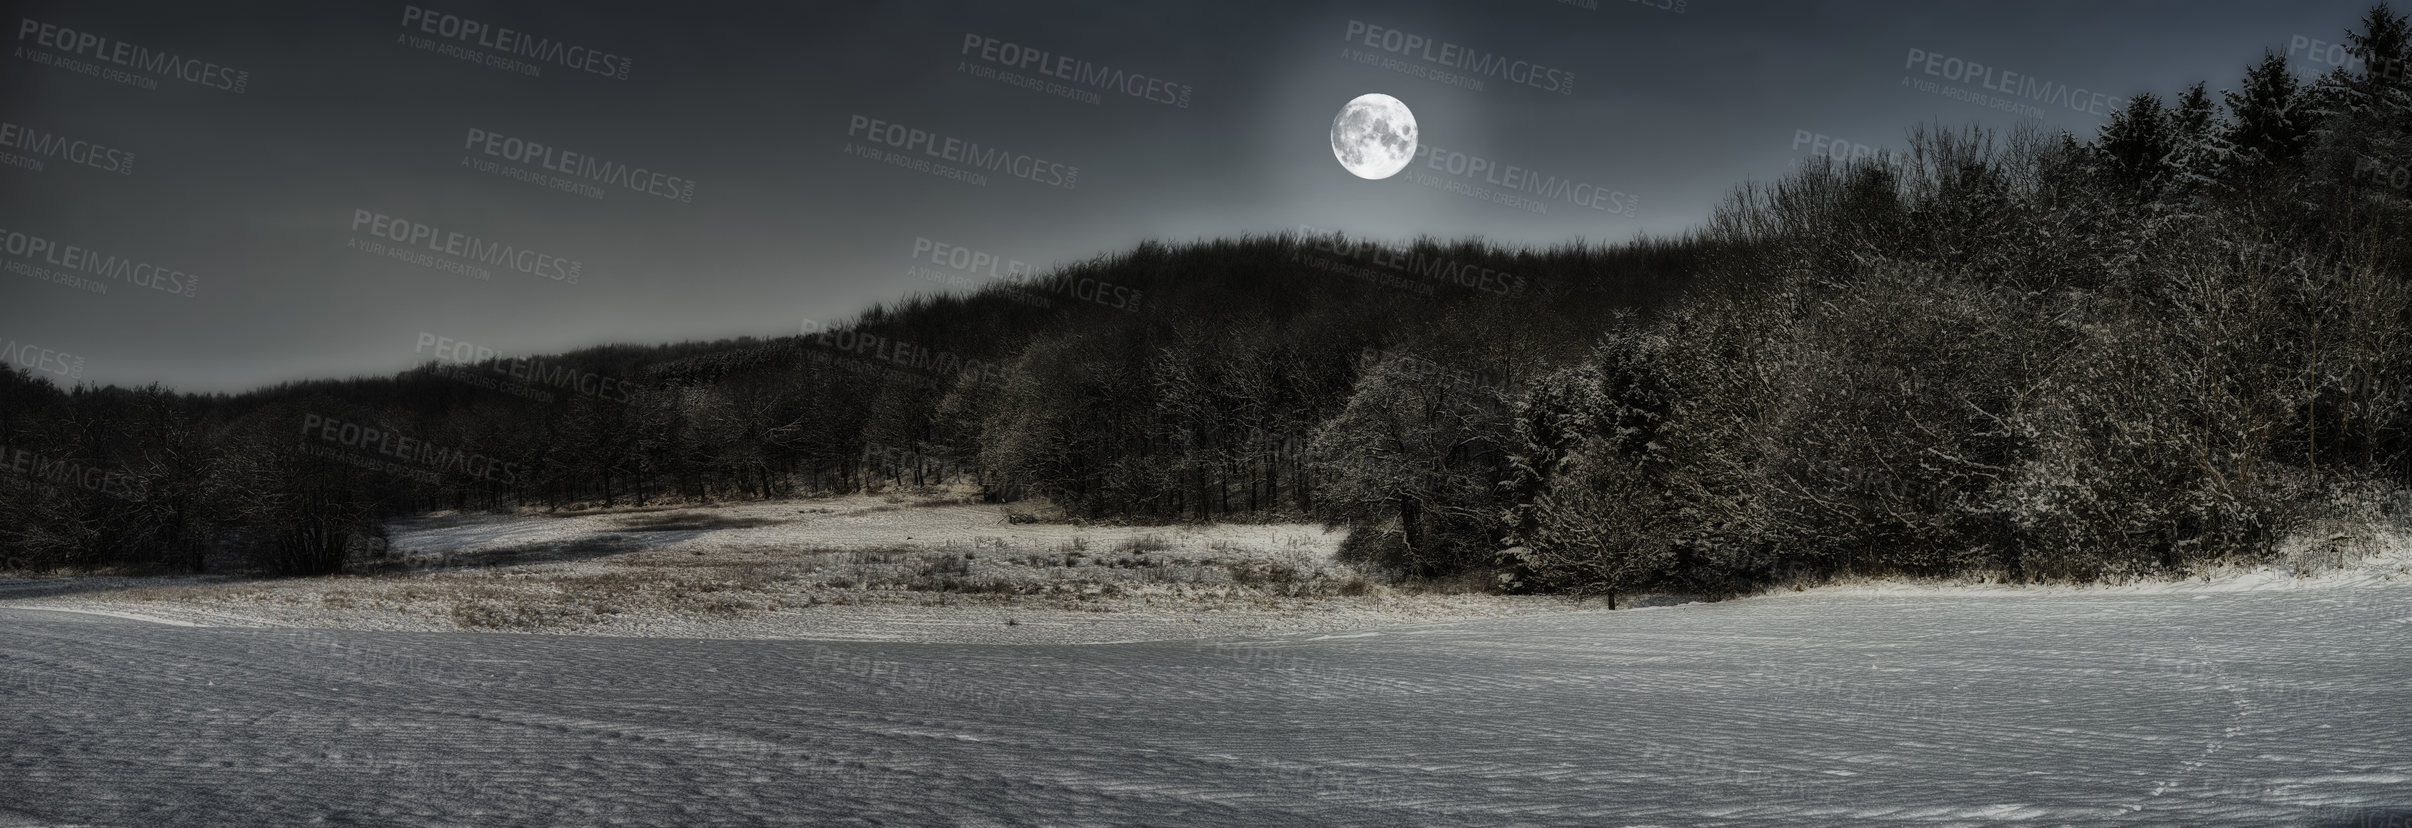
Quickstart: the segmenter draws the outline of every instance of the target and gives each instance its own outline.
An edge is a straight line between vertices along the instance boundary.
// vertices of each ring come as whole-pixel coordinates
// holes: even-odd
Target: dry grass
[[[1175,557],[1138,549],[1092,556],[1075,549],[1024,550],[990,544],[986,550],[901,546],[886,548],[641,552],[599,561],[608,570],[594,574],[510,573],[427,577],[386,597],[409,604],[433,598],[461,628],[574,629],[626,614],[735,618],[824,604],[994,604],[1062,609],[1111,609],[1111,604],[1139,599],[1176,601],[1204,606],[1262,606],[1276,600],[1374,596],[1379,588],[1357,573],[1258,550],[1221,549],[1214,558]],[[426,589],[450,586],[449,594],[430,596]]]
[[[131,600],[393,614],[443,620],[458,628],[573,631],[627,621],[739,619],[826,605],[978,606],[1109,611],[1122,608],[1291,610],[1319,600],[1381,601],[1393,593],[1350,566],[1330,560],[1328,537],[1258,532],[1259,542],[1232,542],[1232,533],[1014,525],[1001,510],[968,509],[959,498],[893,503],[867,499],[835,508],[789,507],[738,514],[696,508],[604,513],[550,526],[573,528],[538,541],[494,543],[359,561],[342,576],[134,589],[117,596]],[[846,546],[823,545],[816,520],[886,527],[889,517],[862,524],[862,515],[926,508],[925,515]],[[788,525],[772,532],[721,532]]]

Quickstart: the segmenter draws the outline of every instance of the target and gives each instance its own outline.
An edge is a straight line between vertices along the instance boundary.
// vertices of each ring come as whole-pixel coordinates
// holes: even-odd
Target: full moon
[[[1414,115],[1402,102],[1388,95],[1372,92],[1353,99],[1336,115],[1331,128],[1331,146],[1337,160],[1353,174],[1368,179],[1382,179],[1396,174],[1410,161],[1417,146],[1417,125]]]

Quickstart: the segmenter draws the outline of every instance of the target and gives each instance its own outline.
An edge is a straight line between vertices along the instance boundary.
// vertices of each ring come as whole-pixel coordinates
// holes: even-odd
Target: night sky
[[[2264,50],[2286,51],[2309,78],[2365,2],[1745,2],[1741,0],[1504,0],[1482,3],[474,3],[122,3],[75,0],[15,4],[0,112],[0,341],[14,354],[53,353],[37,371],[54,379],[228,392],[284,380],[394,372],[433,357],[419,348],[431,335],[523,355],[597,344],[785,335],[960,276],[937,245],[967,248],[951,262],[1067,263],[1155,238],[1181,240],[1318,227],[1389,239],[1478,236],[1522,245],[1681,234],[1740,182],[1771,179],[1820,146],[1898,147],[1913,124],[2013,126],[2025,119],[2088,136],[2119,97],[2174,93],[2197,79],[2228,88]],[[1335,162],[1326,134],[1341,105],[1369,91],[1396,96],[1416,112],[1424,145],[1444,151],[1387,180],[1358,179]],[[1469,194],[1502,189],[1508,167],[1539,210]]]

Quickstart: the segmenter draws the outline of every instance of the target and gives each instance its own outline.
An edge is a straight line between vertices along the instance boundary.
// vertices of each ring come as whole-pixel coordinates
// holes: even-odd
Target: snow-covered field
[[[1095,645],[971,645],[185,627],[95,615],[0,608],[0,825],[1270,825],[2401,825],[2412,809],[2412,591],[2402,582],[2245,591],[1886,595],[1822,589],[1714,604],[1405,625],[1354,632]]]
[[[1213,564],[1029,568],[1050,578],[1123,587],[1111,599],[1041,594],[996,602],[869,597],[850,604],[697,615],[690,608],[631,605],[632,638],[602,623],[548,635],[459,630],[445,619],[375,604],[375,589],[446,577],[495,577],[490,571],[407,565],[395,574],[270,585],[132,586],[107,579],[54,579],[0,585],[0,825],[2412,825],[2412,564],[2400,548],[2307,578],[2255,567],[2203,579],[2106,587],[1860,582],[1723,602],[1606,611],[1558,602],[1390,593],[1273,598],[1261,583],[1224,584],[1209,574],[1267,559],[1312,567],[1331,541],[1310,526],[1177,529],[976,524],[1009,545],[1110,549],[1144,536],[1150,556],[1230,556]],[[510,550],[503,580],[551,583],[695,557],[717,571],[727,562],[792,548],[796,523],[745,525],[772,512],[656,520],[641,532],[625,513],[548,522],[520,518],[430,520],[399,536],[416,557]],[[889,548],[907,526],[935,555],[958,507],[802,514],[832,548]],[[786,589],[817,596],[832,588],[811,573],[879,574],[861,559],[806,572]],[[602,535],[643,536],[597,553],[525,556]],[[323,596],[335,589],[363,590],[331,609]]]

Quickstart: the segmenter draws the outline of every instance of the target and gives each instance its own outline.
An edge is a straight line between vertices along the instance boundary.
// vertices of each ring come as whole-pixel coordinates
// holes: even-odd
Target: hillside
[[[1312,231],[1140,247],[966,294],[914,297],[843,320],[801,320],[798,335],[510,358],[431,338],[428,365],[395,377],[309,382],[208,399],[153,389],[58,389],[18,368],[0,374],[0,433],[23,496],[0,501],[0,568],[236,569],[286,575],[336,572],[393,517],[432,510],[576,509],[962,485],[997,503],[1030,501],[1090,521],[1303,521],[1352,529],[1337,554],[1385,580],[1470,578],[1509,589],[1607,597],[1653,590],[1731,596],[1773,584],[1859,576],[1980,576],[2021,582],[2164,578],[2378,537],[2405,518],[2412,452],[2412,289],[2404,264],[2412,207],[2390,162],[2412,139],[2411,34],[2382,6],[2350,38],[2368,59],[2305,83],[2274,53],[2227,91],[2134,97],[2095,136],[1916,128],[1902,151],[1815,165],[1737,190],[1712,221],[1686,238],[1518,251],[1471,240],[1373,244]]]

